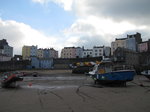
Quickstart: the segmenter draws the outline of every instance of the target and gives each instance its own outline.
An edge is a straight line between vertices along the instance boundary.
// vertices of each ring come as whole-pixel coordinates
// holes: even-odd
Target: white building
[[[8,56],[4,54],[0,54],[0,61],[10,61],[12,57],[10,56]]]
[[[92,57],[103,57],[104,55],[104,46],[94,46],[93,48]]]
[[[92,54],[93,50],[91,49],[84,49],[82,53],[82,57],[84,58],[87,57],[92,57]]]
[[[82,56],[83,48],[79,47],[77,47],[76,50],[76,55],[75,53],[76,57],[81,58]]]
[[[84,47],[80,48],[82,47],[64,47],[64,49],[62,49],[61,54],[61,58],[79,58],[94,57],[110,57],[111,52],[111,48],[110,47],[98,46],[94,46],[93,49],[84,49]]]
[[[109,58],[111,55],[111,48],[107,46],[105,47],[104,48],[104,56],[105,58]]]

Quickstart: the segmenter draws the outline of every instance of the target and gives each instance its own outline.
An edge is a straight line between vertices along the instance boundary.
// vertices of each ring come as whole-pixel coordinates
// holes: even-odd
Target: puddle
[[[52,86],[44,85],[34,85],[30,86],[29,85],[25,86],[21,86],[21,88],[25,88],[34,89],[39,89],[43,90],[48,89],[59,89],[72,88],[77,88],[79,86],[77,85],[56,85]]]
[[[79,76],[81,77],[73,76],[70,76],[66,77],[24,77],[24,81],[37,80],[54,80],[52,81],[56,80],[65,81],[66,80],[70,81],[79,80],[83,80],[87,77]]]

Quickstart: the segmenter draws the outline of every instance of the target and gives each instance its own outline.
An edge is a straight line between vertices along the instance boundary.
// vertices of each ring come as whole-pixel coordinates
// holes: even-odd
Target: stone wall
[[[24,60],[26,61],[10,61],[0,62],[0,71],[8,71],[17,70],[26,69],[26,66],[29,65],[30,65],[30,61]]]

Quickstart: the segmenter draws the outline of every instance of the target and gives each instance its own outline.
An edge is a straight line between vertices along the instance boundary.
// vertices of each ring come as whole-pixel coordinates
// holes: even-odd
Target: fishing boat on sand
[[[95,85],[98,82],[104,84],[109,83],[124,84],[122,85],[126,86],[126,82],[131,81],[134,79],[134,75],[136,74],[135,69],[134,71],[133,67],[124,65],[120,66],[113,66],[112,62],[110,61],[103,61],[99,64],[94,66],[93,70],[89,72],[89,75],[94,79]]]
[[[23,75],[21,73],[15,72],[4,72],[6,73],[2,74],[1,85],[3,88],[16,87],[16,82],[19,81],[23,81],[23,78],[21,76]]]

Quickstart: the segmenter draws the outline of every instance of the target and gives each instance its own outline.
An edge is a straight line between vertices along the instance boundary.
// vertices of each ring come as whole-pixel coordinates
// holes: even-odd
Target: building
[[[139,44],[138,45],[138,52],[142,53],[143,52],[150,52],[150,38],[148,41],[142,42]]]
[[[37,53],[37,57],[40,58],[44,58],[44,50],[40,48],[41,49],[38,49]]]
[[[37,46],[32,46],[34,45],[30,46],[23,46],[22,51],[23,60],[30,60],[30,57],[33,56],[37,56]]]
[[[45,58],[38,60],[40,61],[40,65],[39,65],[41,69],[52,69],[53,67],[53,59],[51,58],[43,59]]]
[[[4,54],[0,54],[0,61],[10,61],[12,57],[8,56]]]
[[[56,50],[52,48],[48,49],[47,48],[45,49],[40,48],[39,50],[37,46],[23,46],[22,51],[22,55],[24,60],[30,60],[30,57],[37,57],[41,59],[44,58],[58,58],[58,51],[56,51]]]
[[[37,56],[37,48],[39,47],[35,46],[31,46],[30,49],[30,56]]]
[[[138,49],[140,56],[140,69],[144,70],[149,69],[150,69],[150,39],[147,41],[142,42],[138,45]]]
[[[126,44],[126,48],[134,51],[138,51],[138,44],[142,42],[141,34],[139,33],[138,33],[131,35],[127,35]]]
[[[54,50],[56,49],[50,48],[49,53],[49,58],[58,58],[58,51]]]
[[[92,57],[103,57],[104,55],[104,46],[94,46],[93,49],[92,53]]]
[[[148,70],[149,68],[150,70],[150,52],[141,52],[140,55],[140,59],[139,57],[140,63],[140,68],[143,68]]]
[[[83,48],[79,47],[77,47],[76,50],[76,55],[75,53],[76,57],[77,58],[81,58],[82,56],[82,54],[84,47]]]
[[[0,39],[0,48],[6,45],[8,45],[8,43],[6,39],[2,39],[1,41]]]
[[[5,54],[10,57],[13,57],[13,47],[9,46],[10,45],[5,45],[4,48],[4,54]]]
[[[35,57],[31,57],[31,67],[29,68],[34,69],[52,69],[53,67],[53,59],[51,58],[40,58],[42,59]]]
[[[136,34],[131,35],[127,35],[127,38],[123,38],[117,39],[113,42],[111,44],[111,55],[113,55],[114,51],[119,47],[124,48],[137,52],[138,50],[138,44],[142,42],[141,34],[137,32]]]
[[[91,49],[83,49],[82,56],[83,58],[92,57],[93,55],[92,56],[93,52],[92,54],[93,50]]]
[[[30,56],[30,46],[23,46],[22,51],[23,60],[29,60]]]
[[[116,62],[117,62],[127,65],[131,65],[135,67],[139,66],[139,54],[137,52],[124,48],[118,47],[114,52],[113,56],[113,60]]]
[[[4,49],[0,49],[0,54],[4,54]]]
[[[111,54],[112,56],[114,52],[118,47],[125,48],[126,48],[126,39],[128,38],[123,38],[117,39],[117,37],[115,41],[111,43]]]
[[[111,54],[111,48],[107,46],[105,47],[104,48],[104,53],[103,53],[105,58],[110,58]]]
[[[43,49],[43,58],[49,58],[50,56],[50,50],[48,49]]]
[[[56,50],[52,48],[48,49],[40,49],[42,48],[38,49],[37,56],[39,58],[58,58],[58,51],[56,51]]]
[[[34,56],[35,57],[31,57],[31,67],[29,68],[34,69],[39,69],[40,67],[40,63],[39,58],[38,58]]]
[[[9,46],[7,40],[6,39],[2,39],[1,41],[0,39],[0,53],[5,55],[9,57],[13,57],[13,47]]]
[[[61,51],[61,58],[76,58],[77,56],[77,55],[76,51],[79,51],[75,49],[79,49],[79,47],[75,48],[77,47],[64,47]],[[78,52],[78,54],[79,54],[79,53]]]
[[[61,54],[61,58],[80,58],[95,57],[104,57],[105,54],[106,57],[110,57],[111,48],[110,47],[98,46],[94,46],[93,49],[84,49],[84,47],[80,48],[82,47],[64,47],[64,49],[62,49]]]

